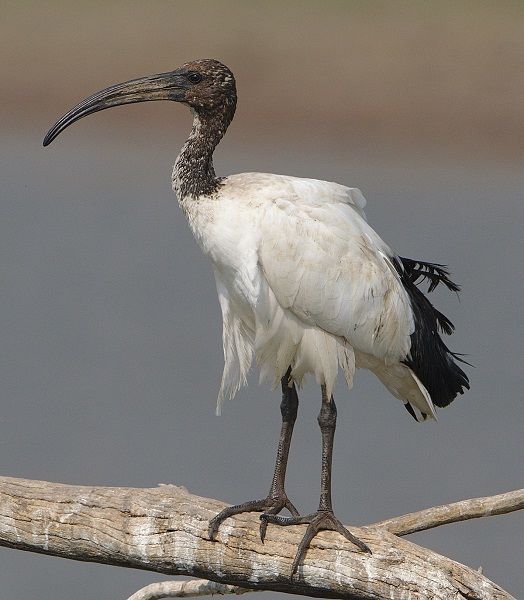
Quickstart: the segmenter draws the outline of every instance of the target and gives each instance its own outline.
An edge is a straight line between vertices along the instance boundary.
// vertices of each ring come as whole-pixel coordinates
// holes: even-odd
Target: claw
[[[293,517],[299,517],[300,515],[299,511],[296,508],[291,501],[287,500],[285,507],[290,513]]]
[[[286,526],[300,524],[301,517],[290,517],[279,515],[273,514],[268,511],[260,516],[261,521],[265,522],[266,524],[270,523],[282,526]]]
[[[331,511],[320,510],[315,513],[302,517],[298,516],[288,517],[267,513],[260,515],[261,523],[271,523],[277,525],[286,526],[307,524],[308,526],[304,535],[299,545],[292,565],[291,578],[295,576],[299,565],[306,553],[313,538],[317,535],[319,531],[326,530],[336,531],[364,552],[371,554],[371,551],[367,545],[358,538],[349,532],[345,526],[336,518]]]
[[[294,518],[298,517],[299,513],[293,504],[288,500],[287,496],[281,496],[277,497],[269,496],[262,500],[249,501],[238,505],[227,507],[210,520],[208,527],[208,536],[211,541],[214,541],[221,523],[228,518],[246,512],[264,512],[261,516],[260,531],[261,542],[264,542],[269,520],[265,517],[278,518],[276,514],[285,508],[287,508]]]
[[[260,538],[263,545],[266,537],[268,521],[262,517],[264,516],[262,514],[260,517],[260,523],[259,530]]]
[[[268,519],[265,517],[271,516],[275,516],[276,514],[281,508],[277,506],[270,508],[260,516],[260,524],[259,529],[261,542],[264,543],[267,531]]]
[[[345,537],[349,541],[355,545],[359,548],[364,552],[372,555],[370,548],[361,540],[349,532],[349,530],[345,527],[337,520],[335,520],[336,531]]]
[[[263,544],[266,536],[268,523],[274,523],[282,525],[285,525],[286,519],[293,518],[298,518],[300,515],[295,506],[287,499],[282,505],[278,504],[264,512],[260,517],[261,522],[260,525],[260,537]],[[277,513],[284,509],[284,508],[288,510],[292,516],[292,517],[277,516]]]

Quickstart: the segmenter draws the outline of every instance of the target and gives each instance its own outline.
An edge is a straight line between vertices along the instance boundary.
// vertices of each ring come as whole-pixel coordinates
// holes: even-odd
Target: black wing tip
[[[402,362],[412,370],[420,380],[428,392],[434,405],[439,408],[448,407],[459,395],[463,395],[465,391],[470,390],[470,382],[468,377],[454,360],[455,356],[444,345],[440,348],[436,347],[427,352],[418,353],[414,356]]]

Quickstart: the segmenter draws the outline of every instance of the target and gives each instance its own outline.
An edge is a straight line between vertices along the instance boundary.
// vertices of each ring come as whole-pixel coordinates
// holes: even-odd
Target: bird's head
[[[199,114],[223,113],[228,123],[233,116],[236,104],[236,90],[235,79],[228,67],[213,59],[202,59],[189,62],[170,72],[135,79],[111,86],[93,94],[79,103],[58,120],[45,136],[43,145],[47,146],[67,127],[87,115],[119,105],[149,101],[168,100],[186,104]]]

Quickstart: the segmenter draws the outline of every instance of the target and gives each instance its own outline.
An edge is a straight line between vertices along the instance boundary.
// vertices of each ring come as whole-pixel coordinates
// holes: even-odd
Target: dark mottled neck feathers
[[[175,162],[173,174],[173,184],[179,200],[189,196],[197,197],[203,195],[210,195],[218,188],[220,179],[216,177],[213,165],[213,151],[225,133],[234,115],[236,104],[236,98],[231,98],[231,100],[211,111],[200,109],[193,109],[194,118],[192,130],[180,153]]]

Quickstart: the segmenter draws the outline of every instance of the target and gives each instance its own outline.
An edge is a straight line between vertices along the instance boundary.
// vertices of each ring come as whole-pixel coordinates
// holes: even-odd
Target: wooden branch
[[[129,597],[128,600],[164,600],[170,598],[183,598],[216,595],[226,595],[231,594],[240,595],[248,592],[259,591],[230,585],[222,584],[211,581],[200,579],[177,581],[168,581],[153,583],[142,588]]]
[[[314,540],[294,580],[289,577],[292,561],[304,527],[269,527],[265,543],[260,542],[258,530],[259,519],[257,514],[240,515],[222,524],[216,543],[207,539],[207,522],[225,505],[217,501],[195,496],[176,486],[165,486],[149,489],[72,486],[11,478],[0,478],[0,545],[74,559],[137,568],[174,575],[188,575],[246,588],[270,590],[320,597],[356,600],[409,599],[454,600],[514,600],[508,593],[476,571],[393,535],[383,527],[371,526],[350,529],[372,549],[372,556],[362,553],[335,532],[322,532]]]
[[[524,489],[521,489],[493,496],[470,499],[427,509],[388,519],[375,523],[374,526],[381,527],[398,536],[402,536],[447,524],[458,522],[475,518],[505,514],[518,510],[524,509]]]

